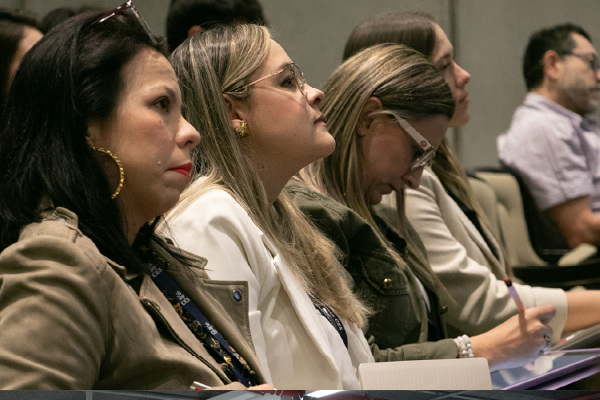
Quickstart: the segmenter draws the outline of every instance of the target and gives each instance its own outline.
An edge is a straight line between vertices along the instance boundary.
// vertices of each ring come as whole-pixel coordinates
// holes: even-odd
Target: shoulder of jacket
[[[232,194],[227,191],[227,190],[215,187],[208,190],[190,203],[181,215],[191,212],[195,213],[200,212],[206,216],[214,214],[220,215],[221,213],[231,214],[229,213],[249,215],[247,211],[236,199]]]
[[[106,260],[97,248],[93,241],[83,234],[78,227],[78,218],[76,214],[65,208],[59,207],[41,211],[42,221],[32,223],[22,228],[17,244],[20,246],[44,245],[53,247],[59,250],[75,253],[82,252],[95,266],[103,268],[106,264]]]
[[[303,183],[296,181],[291,181],[286,185],[285,190],[301,209],[304,208],[323,208],[337,215],[340,219],[345,220],[350,212],[352,212],[349,208],[329,197],[320,193],[314,191]]]
[[[62,207],[52,208],[41,212],[42,217],[41,221],[32,223],[22,228],[19,238],[20,241],[40,236],[50,236],[75,242],[78,237],[84,236],[78,228],[78,218],[76,214]]]

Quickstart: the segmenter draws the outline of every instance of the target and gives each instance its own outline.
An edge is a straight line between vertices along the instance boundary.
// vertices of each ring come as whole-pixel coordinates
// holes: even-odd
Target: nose
[[[600,69],[599,69],[595,71],[596,73],[596,81],[599,82],[600,82]]]
[[[305,88],[306,96],[308,101],[311,106],[317,106],[321,103],[324,98],[324,93],[319,89],[314,88],[307,84],[305,84]]]
[[[415,170],[407,172],[407,173],[402,176],[402,180],[405,186],[406,186],[412,189],[416,189],[418,188],[420,184],[420,180],[422,176],[423,170],[423,168],[419,168]]]
[[[184,148],[189,146],[190,150],[194,148],[200,143],[201,137],[197,130],[182,116],[181,118],[180,127],[177,137],[177,142]]]
[[[457,64],[455,62],[456,76],[456,85],[457,87],[462,88],[467,85],[471,78],[471,75],[465,70]]]

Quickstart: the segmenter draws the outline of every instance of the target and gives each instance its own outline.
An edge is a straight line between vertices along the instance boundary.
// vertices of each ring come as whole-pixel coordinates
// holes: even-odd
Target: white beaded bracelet
[[[474,354],[472,348],[471,342],[468,336],[467,335],[463,335],[461,336],[456,337],[458,338],[453,339],[457,346],[458,346],[459,358],[474,358]]]

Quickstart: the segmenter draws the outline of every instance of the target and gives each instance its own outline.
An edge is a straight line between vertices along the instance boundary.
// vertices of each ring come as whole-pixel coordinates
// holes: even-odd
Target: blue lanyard
[[[162,269],[154,265],[150,265],[153,280],[165,290],[201,324],[210,333],[212,337],[218,341],[225,350],[243,366],[245,362],[206,318],[190,299],[185,295],[174,281],[168,274],[164,274]],[[250,387],[250,382],[235,367],[230,360],[224,359],[224,361],[242,384],[247,387]]]
[[[326,318],[330,324],[334,327],[339,334],[346,348],[348,348],[348,344],[347,335],[344,327],[341,321],[338,316],[334,313],[332,309],[326,305],[322,303],[313,296],[309,295],[312,301],[315,308],[320,312],[322,316]]]

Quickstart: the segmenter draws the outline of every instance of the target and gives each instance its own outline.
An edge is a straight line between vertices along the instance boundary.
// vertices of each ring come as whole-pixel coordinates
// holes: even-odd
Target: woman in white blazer
[[[374,361],[361,329],[366,310],[349,289],[345,272],[339,263],[333,245],[315,229],[282,190],[287,181],[304,166],[331,153],[336,145],[318,108],[324,93],[309,86],[298,68],[279,45],[272,40],[267,28],[254,25],[240,25],[208,31],[185,42],[172,54],[172,61],[180,81],[186,115],[202,136],[196,164],[200,176],[183,195],[183,200],[170,216],[172,235],[178,245],[189,251],[203,255],[208,259],[207,272],[211,278],[246,281],[250,298],[243,298],[235,291],[224,301],[245,302],[248,314],[239,318],[248,319],[254,346],[268,381],[279,389],[360,389],[356,368],[361,363]]]
[[[394,193],[385,197],[382,203],[404,209],[406,216],[417,231],[425,246],[431,266],[457,303],[449,306],[447,317],[450,333],[480,334],[496,326],[518,312],[503,280],[507,275],[507,263],[503,256],[503,249],[488,227],[486,219],[470,187],[466,176],[458,160],[445,139],[438,149],[432,168],[424,171],[419,185],[405,190],[405,195],[398,196]],[[348,57],[366,47],[379,43],[399,43],[409,45],[427,56],[435,66],[439,68],[452,91],[456,102],[455,114],[449,123],[450,127],[462,126],[469,121],[468,96],[466,88],[471,76],[454,61],[452,45],[441,28],[428,14],[417,12],[400,12],[379,15],[369,18],[354,29],[346,45],[344,57]],[[600,291],[566,293],[561,289],[539,288],[514,284],[526,308],[551,303],[556,309],[556,315],[549,324],[553,329],[552,341],[555,343],[566,334],[600,322]]]

